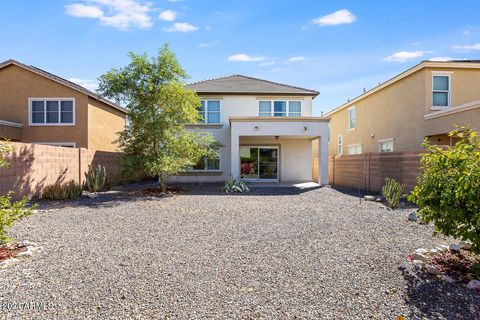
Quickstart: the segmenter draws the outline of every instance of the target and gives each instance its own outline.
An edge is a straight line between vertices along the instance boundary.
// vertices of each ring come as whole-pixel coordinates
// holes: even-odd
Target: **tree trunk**
[[[160,174],[159,177],[159,179],[160,189],[162,193],[166,193],[167,187],[167,185],[166,180],[167,180],[164,174]]]

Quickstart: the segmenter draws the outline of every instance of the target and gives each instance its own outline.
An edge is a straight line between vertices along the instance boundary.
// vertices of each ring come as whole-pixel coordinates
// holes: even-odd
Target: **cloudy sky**
[[[480,21],[478,17],[480,2],[464,0],[372,1],[344,1],[298,0],[294,1],[252,0],[235,1],[225,0],[56,0],[43,1],[30,0],[3,0],[1,11],[2,46],[0,46],[0,61],[12,58],[44,69],[93,89],[98,76],[111,68],[128,64],[128,51],[154,55],[164,42],[168,42],[193,81],[231,74],[243,74],[318,90],[322,94],[314,101],[314,113],[318,115],[339,105],[351,98],[425,59],[480,59]]]

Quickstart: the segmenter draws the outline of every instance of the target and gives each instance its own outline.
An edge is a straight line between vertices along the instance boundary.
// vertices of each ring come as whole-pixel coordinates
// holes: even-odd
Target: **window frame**
[[[221,124],[222,121],[221,116],[221,109],[222,111],[221,100],[219,99],[200,99],[204,104],[204,109],[203,114],[204,112],[204,118],[202,122],[200,119],[199,123],[210,124]],[[219,122],[208,122],[209,115],[208,106],[208,102],[218,102],[219,104],[219,111],[210,111],[210,113],[220,114],[219,115]]]
[[[385,153],[394,152],[394,138],[388,138],[390,139],[386,139],[378,140],[378,151],[381,153]],[[391,142],[392,146],[392,147],[391,151],[382,151],[382,147],[381,149],[382,144],[388,143]]]
[[[28,116],[29,126],[76,126],[76,99],[73,97],[62,97],[60,98],[28,98]],[[47,101],[58,101],[58,123],[50,123],[46,122],[47,120]],[[72,101],[72,122],[66,123],[61,123],[61,101]],[[43,101],[44,105],[44,123],[33,123],[33,102],[37,101]]]
[[[362,154],[362,144],[360,143],[356,144],[347,145],[347,155],[358,155]],[[356,148],[358,147],[360,148],[360,152],[358,153],[350,153],[350,148]]]
[[[337,154],[339,155],[343,155],[343,136],[340,134],[338,134],[337,137]]]
[[[34,144],[45,145],[61,147],[74,148],[76,148],[76,143],[74,142],[34,142]]]
[[[353,106],[347,109],[348,127],[348,131],[357,129],[356,128],[356,108],[357,107]],[[355,115],[353,119],[354,125],[353,127],[351,126],[352,122],[351,113],[350,113],[353,109],[354,115]]]
[[[205,154],[205,156],[203,156],[204,165],[204,169],[192,169],[187,171],[189,172],[195,173],[198,172],[198,173],[205,172],[221,172],[222,170],[221,159],[222,161],[222,149],[221,147],[217,147],[218,151],[219,169],[207,169],[207,164],[208,158]]]
[[[432,84],[432,93],[431,95],[432,99],[432,103],[431,110],[443,110],[451,108],[451,103],[452,89],[451,82],[452,84],[452,79],[451,74],[452,76],[453,72],[445,71],[432,71],[432,76],[431,80]],[[434,89],[434,77],[447,77],[448,79],[448,90],[438,90]],[[447,106],[436,106],[434,105],[433,96],[435,92],[443,93],[447,93]]]
[[[270,102],[270,117],[292,117],[290,114],[300,114],[300,116],[297,115],[293,116],[294,117],[302,117],[303,111],[303,101],[298,99],[262,99],[258,100],[258,116],[261,117],[269,117],[261,114],[266,114],[269,112],[261,112],[260,109],[260,103],[263,102]],[[276,101],[285,102],[286,106],[285,115],[283,116],[275,116],[275,113],[284,113],[282,112],[275,112],[274,109],[274,102]],[[300,112],[290,112],[290,102],[299,102],[300,104]]]

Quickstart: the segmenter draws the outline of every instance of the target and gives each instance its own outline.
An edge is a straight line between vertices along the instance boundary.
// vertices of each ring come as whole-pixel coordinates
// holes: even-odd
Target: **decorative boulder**
[[[415,252],[412,256],[412,259],[415,260],[426,261],[427,259],[427,258],[424,254],[418,253]]]
[[[423,248],[418,248],[420,249],[417,249],[416,248],[415,253],[418,253],[424,255],[428,253],[428,250],[427,250]]]
[[[440,269],[438,267],[431,265],[430,265],[426,267],[428,273],[432,274],[433,275],[440,275],[441,273]]]
[[[471,289],[480,290],[480,281],[478,280],[472,280],[468,283],[467,288]]]
[[[455,282],[455,278],[454,280],[453,278],[446,275],[441,275],[441,279],[446,282],[449,283],[453,283]]]
[[[471,250],[473,243],[469,241],[461,241],[459,244],[460,248],[464,250]]]
[[[417,213],[418,212],[415,211],[411,212],[408,216],[408,220],[411,221],[417,221]]]
[[[374,201],[377,199],[373,196],[369,195],[365,195],[364,198],[365,201]]]
[[[460,250],[460,245],[458,244],[450,244],[449,249],[450,251],[455,252],[459,252]]]

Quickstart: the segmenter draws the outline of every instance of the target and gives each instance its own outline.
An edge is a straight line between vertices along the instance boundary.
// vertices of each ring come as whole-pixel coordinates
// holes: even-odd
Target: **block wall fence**
[[[119,176],[121,171],[120,162],[122,154],[117,152],[109,152],[90,150],[83,148],[69,148],[35,144],[19,143],[11,143],[15,151],[4,156],[10,165],[8,168],[0,168],[0,194],[5,194],[9,191],[15,191],[14,199],[23,196],[30,198],[39,196],[45,186],[53,184],[56,182],[65,182],[73,180],[79,183],[83,183],[85,179],[84,173],[88,171],[88,167],[90,164],[95,166],[100,164],[106,167],[107,173],[113,177]]]
[[[332,186],[355,189],[372,192],[381,192],[386,177],[393,178],[406,186],[407,193],[412,190],[416,183],[416,178],[420,171],[420,166],[421,151],[414,152],[369,153],[358,155],[329,156],[329,181]]]

